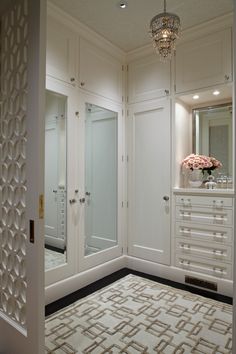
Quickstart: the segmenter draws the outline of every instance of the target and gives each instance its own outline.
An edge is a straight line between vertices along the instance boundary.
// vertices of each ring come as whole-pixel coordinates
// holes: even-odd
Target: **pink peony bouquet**
[[[210,157],[203,155],[199,155],[191,154],[182,160],[181,164],[184,168],[192,170],[199,170],[199,169],[203,171],[206,170],[210,175],[211,173],[211,171],[222,166],[221,162],[214,158],[215,157]]]

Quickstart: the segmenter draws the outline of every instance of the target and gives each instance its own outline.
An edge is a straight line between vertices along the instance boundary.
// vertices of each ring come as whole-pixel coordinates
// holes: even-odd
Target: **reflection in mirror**
[[[117,113],[108,110],[91,104],[86,104],[85,160],[85,251],[85,257],[116,245],[117,243],[117,123],[118,117]]]
[[[193,149],[195,153],[214,157],[222,163],[222,168],[214,170],[212,174],[217,178],[222,178],[232,179],[232,103],[213,106],[193,110]]]
[[[66,97],[46,90],[46,105],[45,128],[45,220],[45,271],[56,267],[66,262],[66,198],[66,115]]]

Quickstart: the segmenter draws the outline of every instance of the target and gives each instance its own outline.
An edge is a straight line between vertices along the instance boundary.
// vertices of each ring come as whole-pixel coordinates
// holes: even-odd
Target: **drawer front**
[[[177,254],[176,257],[176,267],[195,272],[200,273],[206,274],[220,278],[228,279],[232,279],[232,268],[230,264],[222,263],[211,260],[204,260],[200,258]]]
[[[176,222],[176,236],[179,237],[183,237],[186,239],[191,240],[195,240],[218,243],[221,244],[230,243],[232,242],[232,238],[233,232],[232,228],[228,228],[220,226],[215,227],[217,226],[208,225],[208,226],[189,223],[186,223]]]
[[[212,211],[212,208],[208,208],[194,207],[188,210],[181,206],[176,206],[176,219],[182,221],[197,223],[205,224],[218,225],[232,225],[233,215],[232,210],[225,209],[223,210],[215,209],[217,210]]]
[[[233,199],[231,198],[226,198],[203,196],[189,196],[177,195],[176,198],[176,204],[178,204],[186,208],[190,208],[195,205],[210,207],[217,210],[218,209],[222,209],[226,207],[228,208],[232,208],[233,204]]]
[[[176,241],[176,252],[182,255],[197,256],[222,262],[231,262],[232,260],[232,251],[231,247],[223,245],[221,245],[213,243],[205,243],[195,242],[191,240],[187,240],[183,238],[177,238]]]

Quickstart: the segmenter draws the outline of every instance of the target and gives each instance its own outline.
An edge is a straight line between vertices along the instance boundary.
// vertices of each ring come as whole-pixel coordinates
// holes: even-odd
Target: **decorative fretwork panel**
[[[1,54],[0,58],[1,66],[1,87],[0,142],[1,191],[0,236],[0,312],[23,327],[26,328],[26,291],[27,287],[26,268],[26,243],[27,237],[26,218],[25,214],[26,210],[26,144],[27,140],[26,121],[27,91],[28,16],[28,5],[27,0],[20,0],[9,12],[5,14],[1,20]]]

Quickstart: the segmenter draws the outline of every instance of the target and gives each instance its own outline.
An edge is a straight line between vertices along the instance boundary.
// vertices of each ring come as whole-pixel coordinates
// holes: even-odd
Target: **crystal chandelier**
[[[150,25],[150,33],[153,40],[153,44],[160,56],[160,60],[164,62],[171,58],[173,52],[175,48],[175,43],[179,36],[180,30],[180,19],[177,15],[170,13],[166,12],[166,0],[164,0],[164,12],[157,15],[151,20]]]

